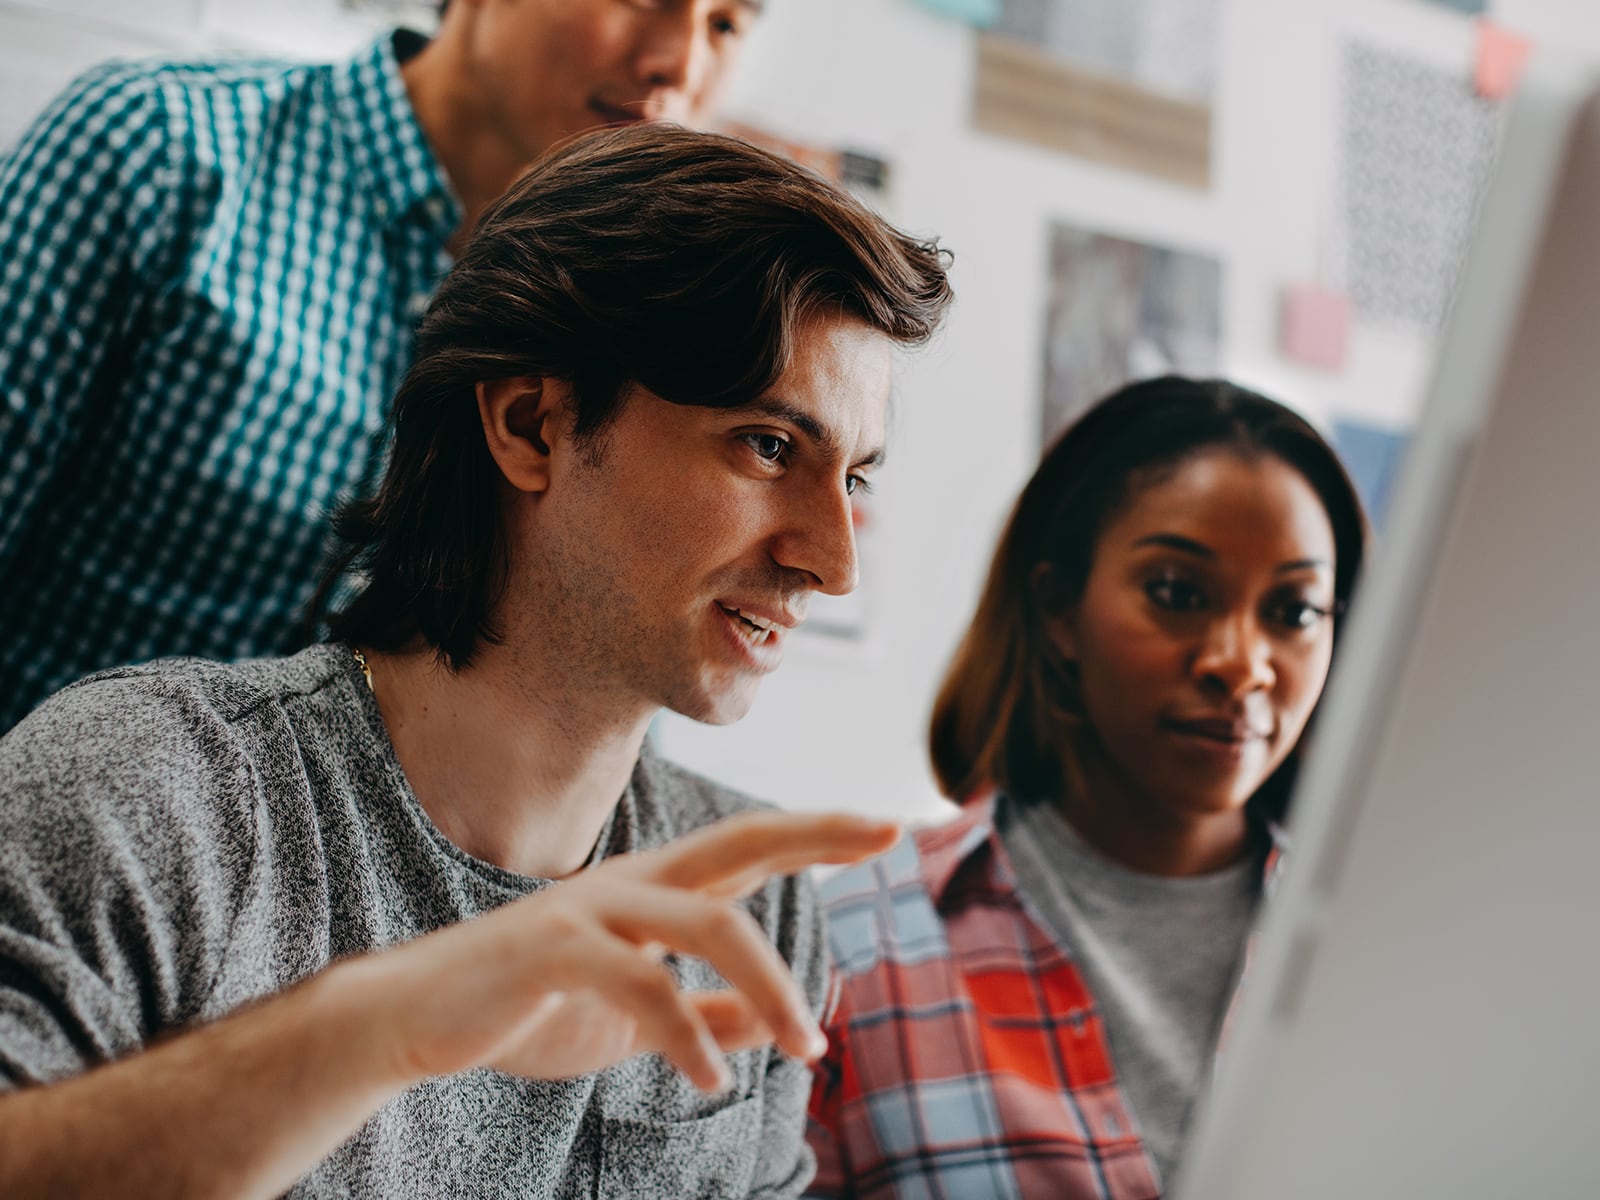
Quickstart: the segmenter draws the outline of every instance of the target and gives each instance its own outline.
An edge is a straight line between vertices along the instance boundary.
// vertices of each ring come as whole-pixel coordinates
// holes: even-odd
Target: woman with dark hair
[[[1051,448],[1022,494],[997,550],[976,614],[937,696],[931,724],[931,756],[942,790],[963,807],[955,822],[918,833],[884,857],[826,884],[841,991],[812,1097],[811,1141],[820,1161],[814,1195],[1148,1199],[1162,1194],[1245,964],[1249,931],[1275,864],[1288,792],[1363,558],[1366,526],[1358,498],[1334,452],[1309,424],[1276,402],[1225,382],[1166,377],[1125,387],[1089,412]]]

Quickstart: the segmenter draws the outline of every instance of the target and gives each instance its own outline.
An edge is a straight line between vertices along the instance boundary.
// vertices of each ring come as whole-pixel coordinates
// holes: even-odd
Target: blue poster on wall
[[[915,0],[919,6],[933,13],[958,20],[980,28],[989,28],[999,20],[1002,10],[1002,0]]]
[[[1404,459],[1408,436],[1404,431],[1373,426],[1358,422],[1335,421],[1333,427],[1333,442],[1363,501],[1374,531],[1381,531],[1395,482]]]

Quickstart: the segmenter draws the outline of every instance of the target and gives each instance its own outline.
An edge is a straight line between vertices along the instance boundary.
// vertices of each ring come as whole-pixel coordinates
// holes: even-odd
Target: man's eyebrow
[[[817,420],[812,414],[780,400],[770,399],[760,399],[737,407],[738,412],[792,425],[820,448],[824,454],[842,458],[845,452],[837,434]],[[879,467],[886,458],[886,448],[880,445],[868,454],[850,464],[852,468]]]
[[[1134,546],[1139,547],[1147,545],[1159,546],[1208,561],[1215,561],[1218,555],[1212,548],[1194,539],[1173,533],[1162,532],[1144,536],[1135,541]],[[1275,572],[1280,574],[1309,569],[1331,569],[1331,563],[1322,558],[1313,557],[1285,562],[1275,568]]]
[[[735,0],[738,6],[758,17],[764,14],[766,10],[766,5],[765,0]]]

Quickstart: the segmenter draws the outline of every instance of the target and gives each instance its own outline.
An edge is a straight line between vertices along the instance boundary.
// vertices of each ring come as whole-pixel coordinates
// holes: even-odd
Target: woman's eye
[[[1310,629],[1331,616],[1331,610],[1316,605],[1304,599],[1291,599],[1280,603],[1275,618],[1285,626],[1296,629]]]
[[[1205,606],[1206,598],[1200,588],[1186,580],[1174,578],[1162,578],[1148,582],[1145,586],[1146,593],[1152,601],[1162,608],[1177,612],[1187,612],[1198,611]]]
[[[787,448],[787,443],[784,438],[771,434],[754,433],[745,435],[745,440],[757,456],[767,462],[780,462]]]

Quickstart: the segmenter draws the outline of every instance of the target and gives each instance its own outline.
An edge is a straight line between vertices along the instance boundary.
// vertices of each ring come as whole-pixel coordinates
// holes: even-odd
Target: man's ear
[[[566,423],[570,418],[570,386],[564,381],[546,376],[521,376],[478,382],[475,388],[480,417],[491,457],[511,486],[524,493],[542,493],[550,484],[552,446],[562,437]]]
[[[1033,598],[1043,616],[1045,630],[1052,645],[1066,661],[1075,661],[1078,656],[1076,625],[1076,607],[1068,603],[1059,573],[1051,563],[1039,563],[1030,572],[1029,583],[1033,593]]]

